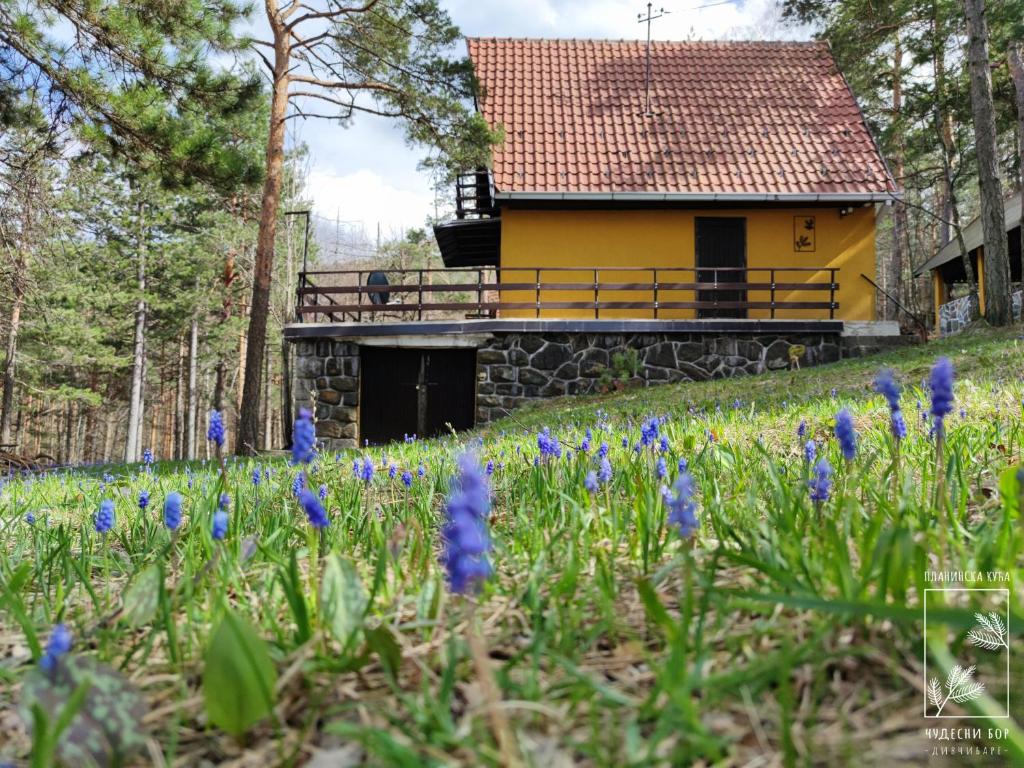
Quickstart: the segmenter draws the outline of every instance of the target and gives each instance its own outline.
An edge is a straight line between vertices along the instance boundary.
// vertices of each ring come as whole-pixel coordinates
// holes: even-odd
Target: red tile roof
[[[482,87],[479,107],[491,126],[504,126],[505,142],[495,149],[493,167],[498,192],[614,192],[798,194],[883,194],[896,189],[852,95],[825,43],[725,42],[652,42],[651,117],[644,117],[645,43],[641,41],[547,40],[469,38],[469,52]]]

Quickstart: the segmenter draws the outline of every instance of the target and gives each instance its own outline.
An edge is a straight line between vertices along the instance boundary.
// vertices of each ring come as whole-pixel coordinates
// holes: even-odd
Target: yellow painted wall
[[[568,211],[503,209],[501,215],[501,282],[534,282],[534,272],[516,267],[580,267],[579,272],[542,272],[541,282],[593,283],[593,267],[659,267],[658,282],[694,282],[694,273],[666,271],[672,267],[694,267],[695,252],[695,218],[703,215],[746,218],[747,268],[790,266],[838,267],[837,319],[872,320],[875,315],[875,291],[859,274],[875,278],[875,208],[866,205],[841,218],[837,209],[644,210],[616,210]],[[794,251],[794,216],[815,216],[816,241],[814,253]],[[543,302],[593,301],[593,291],[542,291]],[[600,291],[600,301],[653,301],[652,291]],[[775,282],[828,282],[828,271],[809,273],[777,273]],[[650,272],[600,273],[600,282],[651,282]],[[828,291],[789,293],[776,291],[776,301],[828,301]],[[779,310],[776,319],[828,318],[828,310]],[[653,310],[601,310],[601,318],[653,318]],[[593,310],[546,309],[541,316],[594,318]],[[536,291],[503,291],[502,302],[535,302]],[[693,291],[661,292],[659,302],[696,300]],[[695,318],[694,310],[661,310],[658,318]],[[769,291],[749,291],[748,301],[769,301]],[[534,310],[503,311],[502,317],[534,317]],[[750,272],[747,282],[770,282],[768,273]],[[768,318],[769,310],[749,310],[750,318]]]

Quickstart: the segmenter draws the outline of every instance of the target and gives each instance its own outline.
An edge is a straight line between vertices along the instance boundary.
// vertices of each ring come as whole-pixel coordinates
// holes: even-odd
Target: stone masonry
[[[792,334],[735,333],[725,334],[673,332],[651,333],[625,333],[495,332],[483,336],[477,350],[477,424],[491,421],[531,400],[596,392],[607,385],[616,354],[637,351],[638,373],[630,385],[647,386],[663,383],[724,378],[786,368],[790,363],[790,348],[794,345],[805,347],[799,365],[807,367],[872,353],[908,341],[900,337],[843,337],[836,333]],[[314,407],[318,434],[331,449],[355,447],[358,441],[359,345],[353,341],[317,339],[297,341],[294,394],[296,407]]]

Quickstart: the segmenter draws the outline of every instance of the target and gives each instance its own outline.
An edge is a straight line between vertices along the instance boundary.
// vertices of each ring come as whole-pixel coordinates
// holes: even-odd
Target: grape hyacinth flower
[[[292,465],[307,464],[313,459],[315,454],[316,434],[311,411],[305,408],[301,408],[294,423],[292,437],[292,457],[291,461]]]
[[[842,453],[847,462],[852,462],[856,456],[857,444],[857,437],[853,422],[852,417],[848,409],[844,408],[836,414],[835,435],[839,443]]]
[[[494,460],[488,460],[485,469],[485,473],[488,477],[492,476],[495,468]]]
[[[817,447],[814,440],[808,440],[804,447],[804,460],[808,466],[814,463],[817,455]]]
[[[802,440],[806,436],[808,428],[807,424],[805,420],[801,419],[797,429],[797,434],[798,438]]]
[[[407,489],[411,487],[413,481],[413,477],[411,472],[407,471],[403,471],[401,476],[401,480],[404,485]]]
[[[641,445],[645,447],[652,445],[659,436],[659,423],[657,417],[652,417],[641,425]]]
[[[661,436],[659,443],[659,448],[660,452],[664,453],[669,450],[669,444],[668,440],[666,436]]]
[[[224,447],[225,441],[225,429],[222,414],[215,409],[210,411],[209,416],[209,422],[207,434],[207,439],[215,444],[220,450]]]
[[[584,485],[585,489],[591,494],[597,493],[599,486],[598,478],[596,472],[592,470],[585,476]]]
[[[388,471],[388,478],[393,480],[397,474],[398,470],[397,466],[393,462],[389,464]]]
[[[698,528],[699,524],[695,515],[696,505],[693,499],[695,488],[692,475],[686,471],[679,475],[674,485],[672,493],[664,493],[665,502],[670,510],[667,520],[668,524],[675,526],[682,538],[690,538]]]
[[[491,548],[486,522],[490,508],[489,491],[486,480],[480,471],[476,456],[464,453],[458,460],[459,474],[453,481],[444,511],[445,521],[441,533],[444,549],[442,560],[452,592],[462,594],[475,591],[483,581],[491,575],[492,571],[487,555]]]
[[[143,463],[149,468],[154,462],[154,454],[152,450],[148,448],[143,451],[142,458]]]
[[[602,485],[606,485],[611,481],[613,474],[610,462],[605,456],[600,463],[598,473],[598,478]]]
[[[931,398],[931,414],[936,421],[938,434],[942,434],[944,419],[953,411],[954,395],[953,389],[954,375],[952,363],[948,358],[942,357],[937,361],[932,369],[930,378]]]
[[[292,492],[294,496],[298,496],[305,487],[306,483],[305,474],[299,471],[293,479],[292,484]]]
[[[422,479],[426,473],[426,468],[421,462],[417,469],[417,476]]]
[[[115,521],[114,502],[108,499],[101,502],[100,507],[94,518],[94,527],[97,533],[102,534],[106,534],[113,528]]]
[[[39,662],[41,670],[52,676],[60,660],[71,650],[73,639],[71,633],[62,622],[54,626]]]
[[[830,495],[832,468],[827,459],[822,457],[813,468],[812,476],[808,483],[811,500],[818,504],[822,502],[828,501]]]
[[[144,511],[147,507],[149,503],[150,499],[150,495],[148,491],[144,489],[140,491],[138,499],[138,505],[140,509]]]
[[[597,455],[599,459],[603,459],[607,457],[609,450],[609,446],[607,442],[602,442],[598,450]]]
[[[252,484],[257,487],[260,485],[261,481],[262,474],[258,466],[252,470]]]
[[[31,512],[27,512],[24,516],[24,520],[28,525],[32,526],[35,524],[36,520],[35,514]]]
[[[325,500],[328,493],[328,489],[326,484],[321,484],[318,490],[318,496],[321,501]]]
[[[212,525],[211,534],[213,539],[217,541],[223,540],[227,534],[229,519],[228,513],[222,509],[218,509],[214,514],[212,520]]]
[[[330,524],[325,511],[318,498],[308,490],[304,489],[299,495],[299,503],[306,515],[311,525],[317,529],[327,528]]]
[[[887,402],[890,412],[891,431],[897,441],[904,439],[907,433],[905,421],[900,406],[900,388],[893,376],[892,370],[884,369],[877,378],[874,385],[875,391],[883,395]]]
[[[550,432],[550,428],[546,427],[537,435],[537,444],[541,456],[545,458],[560,458],[561,454],[561,447],[557,437],[553,437]]]
[[[657,461],[656,468],[656,474],[658,478],[662,480],[666,478],[668,473],[667,464],[664,457],[659,457]]]
[[[166,497],[163,510],[164,524],[169,530],[175,531],[180,527],[182,514],[182,498],[179,492],[171,492]]]
[[[367,457],[364,457],[360,471],[360,479],[368,484],[372,481],[374,473],[374,466],[371,459]]]

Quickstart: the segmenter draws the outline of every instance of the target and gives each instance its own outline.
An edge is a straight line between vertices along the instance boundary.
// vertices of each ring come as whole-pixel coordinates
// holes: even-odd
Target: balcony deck
[[[575,267],[518,267],[499,270],[472,268],[385,270],[329,270],[300,272],[295,313],[297,323],[358,329],[364,334],[400,333],[399,326],[456,329],[499,323],[505,329],[525,320],[581,331],[585,325],[605,329],[620,323],[624,328],[655,327],[663,330],[679,324],[679,330],[713,327],[750,330],[755,324],[788,322],[822,329],[821,322],[837,324],[837,269],[828,267],[780,266],[757,268],[708,268],[620,267],[591,269]]]

